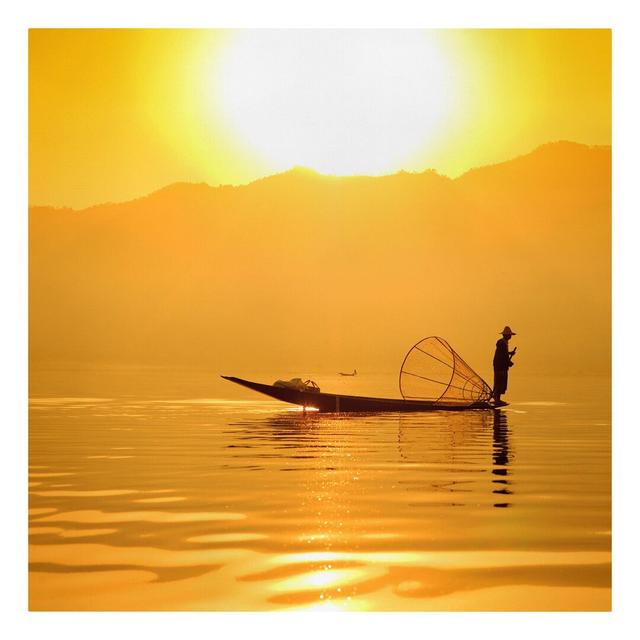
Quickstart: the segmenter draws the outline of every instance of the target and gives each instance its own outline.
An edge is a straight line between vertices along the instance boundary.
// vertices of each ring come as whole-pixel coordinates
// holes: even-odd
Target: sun
[[[210,103],[217,119],[222,119],[229,135],[240,146],[248,150],[270,170],[279,171],[299,164],[332,175],[381,174],[401,170],[415,156],[434,144],[450,113],[453,91],[451,66],[434,33],[413,30],[250,30],[233,33],[209,74]]]

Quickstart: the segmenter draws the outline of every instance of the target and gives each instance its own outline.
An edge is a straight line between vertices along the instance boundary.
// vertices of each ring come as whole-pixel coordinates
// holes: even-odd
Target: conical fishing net
[[[451,347],[444,339],[433,336],[422,340],[409,351],[402,365],[400,373],[400,390],[403,397],[409,400],[427,400],[444,405],[457,405],[464,406],[487,401],[491,398],[492,392],[489,386]]]

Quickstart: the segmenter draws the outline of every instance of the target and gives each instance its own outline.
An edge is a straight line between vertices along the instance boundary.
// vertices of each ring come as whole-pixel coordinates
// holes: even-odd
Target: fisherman
[[[506,392],[508,379],[508,369],[513,366],[512,357],[516,354],[517,346],[509,352],[508,344],[511,337],[515,334],[508,325],[501,332],[503,337],[496,342],[496,348],[493,360],[494,376],[493,394],[495,406],[504,406],[508,403],[501,401],[500,396]]]

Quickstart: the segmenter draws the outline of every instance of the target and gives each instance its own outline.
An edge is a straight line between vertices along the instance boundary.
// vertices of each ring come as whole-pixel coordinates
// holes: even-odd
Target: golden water
[[[602,610],[610,609],[611,535],[610,526],[611,468],[609,379],[520,380],[507,398],[513,403],[503,411],[369,415],[332,415],[308,414],[203,374],[145,370],[87,372],[51,370],[31,372],[29,463],[30,608],[37,610],[266,610],[278,609],[387,610]],[[324,390],[394,396],[392,377],[362,374],[356,378],[316,377]],[[259,381],[273,382],[268,376],[254,374]]]

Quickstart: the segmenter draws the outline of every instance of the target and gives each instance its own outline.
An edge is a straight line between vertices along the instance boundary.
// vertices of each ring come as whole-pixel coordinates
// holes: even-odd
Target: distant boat
[[[353,372],[354,373],[346,373],[340,372],[339,375],[344,376],[353,376],[357,375],[357,372],[355,368]]]
[[[410,412],[444,410],[453,411],[483,409],[494,409],[491,403],[492,391],[488,384],[456,353],[444,339],[433,336],[420,341],[407,353],[400,371],[400,388],[402,399],[342,395],[321,392],[317,385],[310,380],[300,385],[278,381],[274,386],[230,376],[222,376],[224,379],[282,401],[323,412]]]

